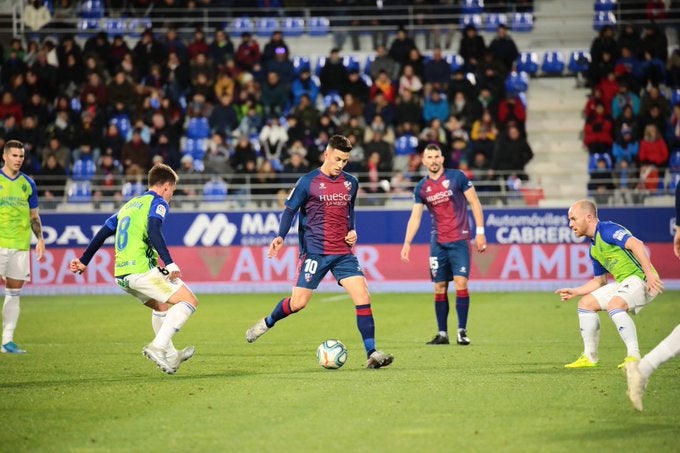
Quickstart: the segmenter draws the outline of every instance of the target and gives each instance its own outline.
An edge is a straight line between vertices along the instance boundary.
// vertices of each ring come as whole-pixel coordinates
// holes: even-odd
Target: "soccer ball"
[[[348,352],[343,343],[338,340],[330,339],[323,342],[317,349],[317,360],[321,366],[327,369],[337,369],[343,366],[347,360],[348,356]]]

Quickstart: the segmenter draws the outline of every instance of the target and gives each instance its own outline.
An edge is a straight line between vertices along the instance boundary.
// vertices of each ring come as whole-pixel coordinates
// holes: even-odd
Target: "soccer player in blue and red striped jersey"
[[[443,164],[444,158],[439,147],[435,145],[428,145],[423,152],[422,162],[429,172],[414,188],[414,205],[408,222],[401,254],[402,261],[409,262],[410,246],[420,226],[424,206],[428,208],[432,221],[432,227],[429,265],[435,293],[435,311],[438,327],[438,333],[428,344],[449,344],[447,319],[449,313],[448,284],[452,279],[456,289],[456,309],[458,317],[457,344],[466,346],[471,342],[467,335],[467,322],[470,299],[468,289],[470,262],[469,242],[471,233],[467,210],[468,204],[471,208],[476,226],[475,244],[478,252],[484,252],[486,248],[486,238],[484,232],[484,219],[482,207],[473,184],[459,169],[444,169]]]
[[[301,177],[287,198],[278,233],[269,246],[268,257],[275,257],[284,244],[284,239],[292,224],[295,215],[299,210],[299,250],[298,274],[291,296],[281,299],[270,315],[260,320],[246,332],[246,339],[251,344],[279,321],[305,307],[324,276],[330,271],[341,286],[343,286],[354,302],[358,328],[361,334],[367,355],[367,368],[381,368],[393,362],[393,356],[376,349],[374,332],[375,328],[367,282],[352,248],[357,242],[354,207],[358,189],[358,179],[343,171],[349,160],[352,145],[346,137],[334,134],[330,139],[324,154],[324,161],[321,167]]]

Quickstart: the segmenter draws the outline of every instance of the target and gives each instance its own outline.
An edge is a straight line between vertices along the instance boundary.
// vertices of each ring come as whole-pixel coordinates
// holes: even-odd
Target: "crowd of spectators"
[[[591,91],[584,110],[585,122],[582,140],[590,155],[589,170],[590,176],[589,191],[600,203],[617,202],[638,203],[645,195],[666,193],[674,188],[680,178],[680,99],[673,93],[680,88],[680,53],[677,49],[669,55],[667,38],[663,29],[651,21],[640,28],[626,23],[618,31],[609,26],[603,27],[592,43],[591,50],[592,61],[588,73],[588,81]]]
[[[84,40],[63,32],[58,39],[13,39],[1,53],[0,142],[16,138],[27,145],[23,170],[37,179],[43,198],[56,204],[66,194],[75,194],[78,185],[65,185],[64,181],[90,180],[93,200],[122,199],[143,189],[142,177],[154,162],[167,162],[189,183],[178,194],[213,200],[235,193],[275,203],[300,174],[318,166],[329,137],[336,133],[347,135],[355,146],[347,170],[358,175],[367,194],[407,191],[422,174],[419,156],[426,144],[437,143],[444,151],[447,166],[464,170],[476,183],[480,192],[514,189],[527,177],[523,168],[533,155],[525,134],[526,107],[516,93],[506,93],[505,80],[519,51],[503,24],[488,45],[472,24],[463,30],[458,51],[465,64],[453,73],[440,46],[425,57],[405,28],[398,28],[391,42],[377,47],[369,69],[346,65],[340,48],[331,49],[322,67],[293,66],[292,50],[277,30],[263,43],[247,32],[236,38],[220,27],[209,31],[198,27],[187,40],[172,25],[159,32],[149,27],[135,40],[99,32]]]

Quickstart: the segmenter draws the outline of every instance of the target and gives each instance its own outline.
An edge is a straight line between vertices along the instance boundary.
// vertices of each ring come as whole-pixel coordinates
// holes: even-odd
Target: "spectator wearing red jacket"
[[[242,39],[236,52],[235,59],[238,66],[242,69],[248,71],[252,70],[255,65],[261,62],[261,53],[259,45],[255,39],[253,39],[251,34],[247,32],[243,32],[241,37]]]
[[[585,124],[583,141],[588,150],[591,155],[597,153],[606,153],[611,154],[611,150],[613,142],[613,124],[610,118],[606,114],[603,102],[597,102],[595,108],[595,112],[588,117]]]
[[[527,116],[526,109],[522,101],[517,96],[509,95],[502,99],[498,105],[497,116],[499,127],[499,129],[505,129],[507,125],[511,122],[515,123],[524,136],[525,126]]]
[[[650,164],[654,165],[660,169],[668,165],[669,157],[669,152],[666,144],[663,138],[660,134],[656,125],[653,124],[646,125],[643,138],[640,143],[639,160],[641,165]]]

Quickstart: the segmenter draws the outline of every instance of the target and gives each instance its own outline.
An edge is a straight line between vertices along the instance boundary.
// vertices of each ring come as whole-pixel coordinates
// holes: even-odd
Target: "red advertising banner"
[[[593,277],[587,244],[521,244],[509,245],[491,244],[485,253],[472,252],[470,289],[481,291],[530,290],[544,291],[567,285],[579,284]],[[182,278],[195,292],[253,292],[288,291],[296,275],[298,247],[286,247],[273,259],[267,258],[267,247],[232,246],[228,247],[173,247],[170,251],[183,272]],[[118,293],[118,289],[113,283],[113,248],[104,248],[98,252],[83,275],[75,275],[68,271],[69,260],[80,255],[82,249],[70,248],[55,248],[47,251],[43,262],[33,261],[32,282],[25,287],[25,292],[31,294]],[[429,245],[412,245],[410,263],[400,261],[400,245],[373,245],[357,246],[355,251],[373,291],[431,291],[429,276]],[[680,264],[667,243],[646,244],[667,289],[680,289]],[[323,291],[341,291],[330,274],[319,289]]]

